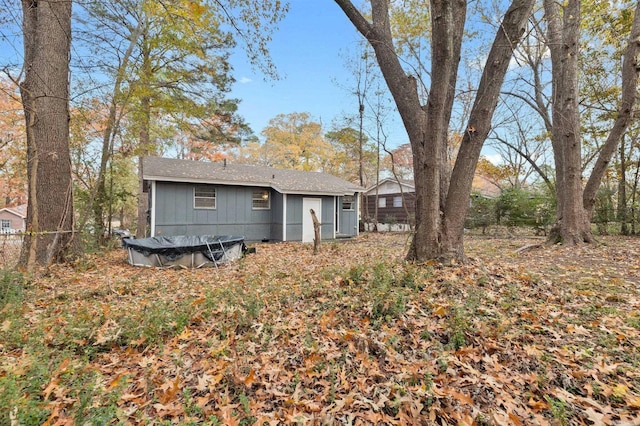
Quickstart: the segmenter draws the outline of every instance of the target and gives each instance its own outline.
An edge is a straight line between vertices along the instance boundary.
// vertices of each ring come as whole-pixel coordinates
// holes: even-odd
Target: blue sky
[[[324,132],[330,131],[332,122],[347,115],[356,115],[358,110],[356,97],[348,93],[348,89],[355,87],[350,82],[352,78],[346,67],[347,58],[356,54],[361,37],[339,7],[331,0],[290,0],[290,11],[280,23],[269,46],[272,60],[276,66],[281,80],[267,80],[264,74],[248,64],[245,53],[239,48],[231,60],[236,81],[232,89],[231,97],[240,99],[239,112],[258,137],[270,120],[280,114],[287,114],[297,112],[308,112],[313,121],[322,122]],[[19,24],[9,28],[0,28],[0,56],[2,64],[21,64],[22,44],[19,32]],[[398,117],[394,121],[388,119],[389,146],[396,146],[409,141]],[[19,17],[15,14],[14,19],[19,23]]]
[[[269,46],[272,60],[281,76],[281,80],[269,80],[257,69],[249,65],[244,52],[239,49],[231,58],[236,82],[232,87],[231,97],[240,99],[239,112],[258,137],[270,120],[280,114],[308,112],[313,120],[322,123],[324,132],[331,130],[332,123],[348,115],[353,116],[357,114],[357,99],[349,91],[356,87],[346,64],[360,50],[358,46],[362,38],[333,0],[290,0],[290,11],[281,22]],[[19,63],[22,46],[18,34],[0,29],[0,56],[4,63]],[[388,135],[387,146],[393,148],[409,141],[397,113],[395,112],[385,120],[385,131]],[[395,107],[390,101],[388,107],[395,111]]]
[[[238,110],[258,136],[270,120],[280,113],[308,112],[314,121],[322,122],[325,132],[331,130],[332,121],[347,115],[356,115],[358,110],[357,99],[348,92],[351,77],[346,65],[347,58],[356,54],[361,37],[339,7],[332,0],[291,0],[289,13],[280,24],[270,46],[272,58],[282,78],[278,81],[266,81],[261,73],[248,65],[243,53],[235,54],[232,60],[236,81],[231,96],[242,100]],[[396,146],[409,141],[399,119],[389,123],[389,145]]]

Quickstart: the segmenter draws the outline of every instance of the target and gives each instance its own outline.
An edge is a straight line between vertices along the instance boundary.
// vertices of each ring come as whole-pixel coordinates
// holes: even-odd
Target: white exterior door
[[[303,216],[302,225],[302,243],[309,243],[313,242],[315,236],[312,217],[309,209],[313,209],[316,214],[316,216],[321,223],[322,216],[321,212],[322,200],[319,198],[303,198],[303,207],[302,212]]]

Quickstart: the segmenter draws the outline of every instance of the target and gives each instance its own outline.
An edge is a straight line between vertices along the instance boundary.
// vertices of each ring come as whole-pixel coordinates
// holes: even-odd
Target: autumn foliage
[[[315,257],[310,246],[297,243],[257,244],[255,253],[221,269],[179,270],[146,269],[129,266],[121,248],[100,256],[90,256],[71,265],[54,265],[49,276],[28,283],[5,272],[0,310],[0,424],[224,424],[228,425],[331,424],[377,425],[408,424],[465,425],[636,425],[640,414],[640,240],[608,237],[597,247],[539,249],[516,252],[517,248],[537,240],[468,237],[467,251],[474,261],[458,266],[404,264],[408,235],[368,234],[349,241],[325,243]]]
[[[26,137],[23,127],[17,124],[23,123],[22,107],[15,85],[5,78],[0,78],[0,112],[0,159],[0,205],[4,207],[6,203],[13,205],[26,203],[26,157],[24,153],[26,149]]]

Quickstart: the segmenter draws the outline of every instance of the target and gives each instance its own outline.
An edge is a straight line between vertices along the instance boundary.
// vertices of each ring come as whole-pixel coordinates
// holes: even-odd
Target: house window
[[[385,197],[382,197],[378,198],[378,207],[381,208],[385,208],[386,206],[386,199]]]
[[[11,221],[7,219],[3,219],[1,220],[0,231],[2,233],[10,233],[11,231]]]
[[[400,196],[395,196],[393,199],[393,207],[402,207],[402,197]]]
[[[355,197],[352,195],[346,195],[348,196],[343,196],[342,201],[342,209],[345,210],[353,211],[354,209],[355,201]]]
[[[265,210],[270,209],[270,194],[268,190],[257,190],[252,192],[252,209],[257,210]]]
[[[194,188],[194,208],[199,209],[216,209],[216,190],[214,186],[208,185],[199,185]]]

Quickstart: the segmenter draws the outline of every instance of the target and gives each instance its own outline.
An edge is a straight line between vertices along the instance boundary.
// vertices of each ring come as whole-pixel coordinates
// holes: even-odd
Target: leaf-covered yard
[[[319,254],[298,243],[258,244],[256,253],[222,269],[165,270],[130,267],[121,249],[53,269],[47,277],[28,282],[8,272],[3,275],[0,311],[0,424],[265,424],[588,425],[640,425],[640,238],[603,237],[599,246],[538,248],[515,253],[517,248],[542,240],[471,237],[467,239],[468,264],[446,267],[406,264],[402,260],[408,245],[407,235],[365,234],[353,240],[323,243]]]

